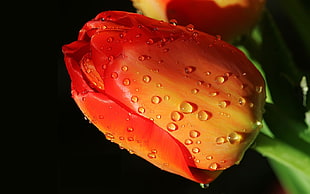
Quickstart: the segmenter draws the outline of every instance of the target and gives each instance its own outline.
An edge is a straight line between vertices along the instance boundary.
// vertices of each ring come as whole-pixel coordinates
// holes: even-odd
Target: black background
[[[174,193],[183,194],[187,193],[222,194],[250,193],[254,194],[273,193],[277,193],[274,189],[279,187],[278,182],[266,159],[259,154],[252,150],[247,151],[240,165],[234,166],[227,170],[221,175],[206,189],[202,189],[198,184],[176,175],[160,170],[137,156],[129,154],[126,150],[119,149],[118,145],[112,143],[106,140],[103,134],[96,129],[93,125],[88,123],[70,96],[70,80],[65,68],[61,51],[61,46],[76,40],[78,32],[84,23],[96,16],[98,13],[107,10],[119,10],[135,12],[130,0],[115,0],[111,1],[99,0],[76,1],[70,0],[59,1],[58,6],[60,17],[58,29],[60,33],[59,40],[57,40],[57,167],[57,193],[62,194],[83,194],[124,193]],[[285,15],[282,10],[271,1],[267,5],[272,12],[277,22],[284,37],[293,53],[294,60],[299,63],[301,68],[308,69],[309,67],[303,65],[305,60],[305,54],[300,51],[301,45],[300,40],[294,36],[294,32],[293,27],[287,28],[289,24]]]

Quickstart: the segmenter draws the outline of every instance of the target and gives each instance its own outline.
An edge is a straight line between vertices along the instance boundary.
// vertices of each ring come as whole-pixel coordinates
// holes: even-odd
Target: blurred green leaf
[[[272,159],[268,160],[274,170],[276,175],[278,176],[281,183],[287,191],[291,194],[303,194],[310,193],[310,178],[309,176],[305,176],[305,174],[288,167]]]
[[[276,137],[284,141],[297,149],[298,149],[309,155],[310,155],[310,143],[303,139],[301,134],[303,134],[308,130],[308,126],[304,123],[294,119],[283,113],[281,109],[280,109],[274,104],[267,103],[265,107],[266,113],[265,111],[264,117],[265,121],[266,121],[269,128],[275,136]]]
[[[255,142],[253,148],[264,156],[267,157],[273,169],[282,183],[285,188],[293,194],[297,194],[310,193],[310,155],[305,153],[294,147],[276,138],[270,137],[261,133],[260,133]],[[266,125],[264,128],[268,128]]]

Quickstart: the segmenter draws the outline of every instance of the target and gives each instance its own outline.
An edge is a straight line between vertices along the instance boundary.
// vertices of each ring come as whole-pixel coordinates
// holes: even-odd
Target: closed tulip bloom
[[[224,170],[235,164],[240,162],[245,151],[254,140],[261,127],[262,115],[265,98],[265,88],[264,81],[260,73],[241,51],[216,37],[190,28],[149,18],[138,14],[118,11],[107,11],[99,14],[92,20],[86,23],[79,33],[78,40],[63,46],[66,66],[72,81],[72,97],[86,117],[101,131],[105,134],[106,138],[162,169],[199,183],[210,183]]]

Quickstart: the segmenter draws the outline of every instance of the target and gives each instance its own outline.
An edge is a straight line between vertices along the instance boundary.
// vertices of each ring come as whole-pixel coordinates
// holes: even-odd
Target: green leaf
[[[267,157],[272,167],[285,188],[293,194],[310,193],[310,155],[306,154],[298,149],[276,138],[272,138],[264,134],[260,133],[255,142],[253,148],[264,156]]]
[[[283,164],[272,159],[269,159],[268,161],[275,172],[281,183],[287,191],[291,194],[303,194],[310,193],[310,177],[305,175],[305,174],[295,170],[291,168],[287,168],[287,166],[283,165]]]
[[[301,137],[308,129],[308,127],[305,123],[295,119],[295,118],[290,117],[285,113],[275,104],[271,104],[267,103],[265,106],[266,111],[264,115],[264,119],[266,122],[269,128],[274,135],[276,137],[289,144],[297,149],[301,150],[306,153],[310,155],[310,143]]]

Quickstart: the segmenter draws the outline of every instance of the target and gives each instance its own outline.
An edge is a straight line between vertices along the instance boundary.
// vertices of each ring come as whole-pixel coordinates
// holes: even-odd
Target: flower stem
[[[284,142],[283,142],[276,138],[272,138],[262,133],[260,133],[256,139],[256,143],[253,149],[260,153],[264,156],[277,162],[280,163],[288,168],[292,169],[290,170],[295,170],[305,175],[305,177],[309,177],[310,179],[310,156]]]

